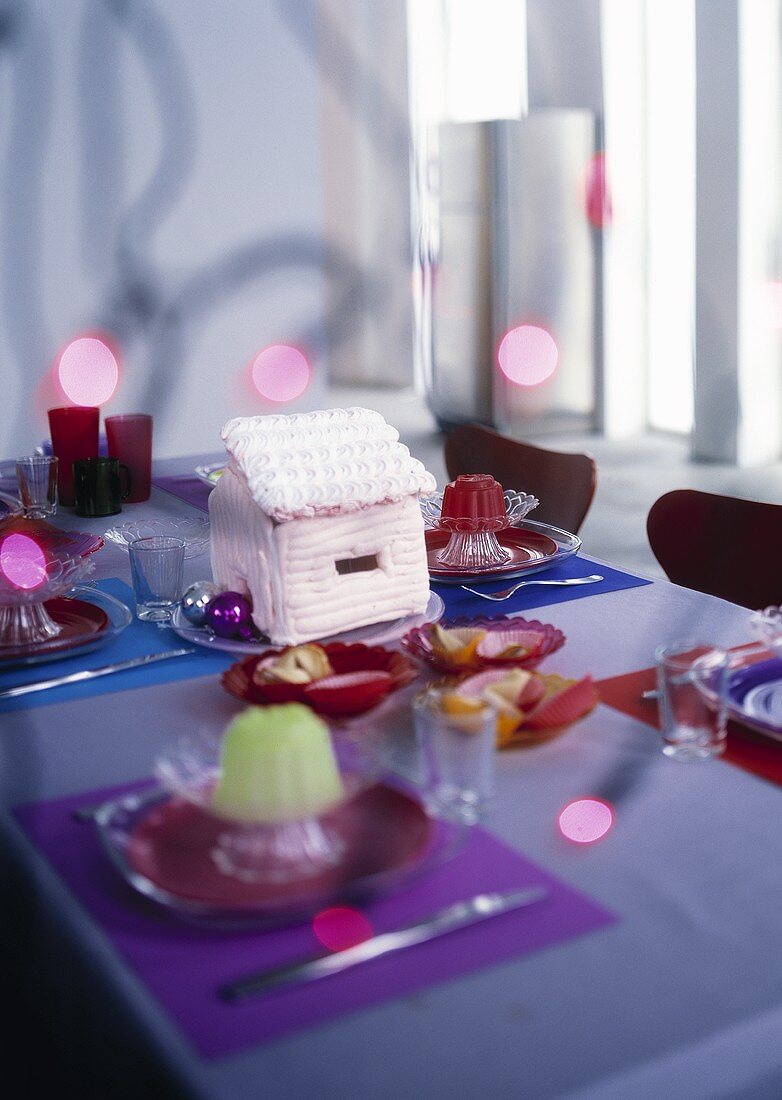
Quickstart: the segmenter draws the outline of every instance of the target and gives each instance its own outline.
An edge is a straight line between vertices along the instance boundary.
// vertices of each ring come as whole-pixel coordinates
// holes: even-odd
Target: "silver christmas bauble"
[[[199,581],[191,585],[185,592],[180,601],[182,612],[187,620],[196,627],[204,624],[207,608],[210,603],[221,591],[220,587],[215,583],[206,581]]]

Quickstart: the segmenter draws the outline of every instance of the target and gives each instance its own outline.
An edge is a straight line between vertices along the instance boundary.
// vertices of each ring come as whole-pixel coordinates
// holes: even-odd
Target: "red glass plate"
[[[179,797],[172,797],[159,789],[127,797],[103,807],[94,815],[100,841],[116,869],[136,891],[179,916],[233,926],[278,924],[306,918],[337,900],[359,900],[396,889],[454,855],[466,836],[466,827],[429,817],[417,798],[396,786],[380,784],[369,787],[319,820],[336,825],[346,846],[338,863],[320,874],[291,882],[249,882],[220,872],[210,854],[225,822]]]
[[[560,548],[554,539],[540,532],[516,527],[510,527],[496,533],[497,540],[511,555],[508,561],[481,571],[473,569],[462,571],[442,566],[438,560],[438,554],[444,549],[451,537],[451,532],[442,530],[425,530],[425,536],[429,574],[435,579],[464,581],[479,572],[484,576],[498,577],[505,574],[518,572],[531,567],[537,567],[555,558]]]
[[[59,597],[45,602],[44,606],[55,623],[61,627],[61,633],[45,643],[46,654],[57,654],[77,648],[94,640],[97,635],[106,630],[110,620],[105,610],[95,604],[78,599]],[[7,662],[18,661],[31,655],[41,648],[40,643],[33,643],[28,645],[8,647],[0,647],[0,664]]]

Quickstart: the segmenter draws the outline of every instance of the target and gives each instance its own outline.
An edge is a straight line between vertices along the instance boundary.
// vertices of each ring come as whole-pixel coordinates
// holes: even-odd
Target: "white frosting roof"
[[[398,432],[377,412],[357,407],[284,415],[268,415],[233,419],[223,427],[222,438],[235,471],[244,478],[254,501],[277,522],[299,517],[354,511],[380,503],[398,501],[409,495],[436,489],[435,479],[399,440]]]

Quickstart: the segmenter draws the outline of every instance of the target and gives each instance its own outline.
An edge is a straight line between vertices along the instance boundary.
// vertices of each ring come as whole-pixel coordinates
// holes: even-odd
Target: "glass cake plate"
[[[88,652],[101,648],[120,635],[133,622],[133,613],[123,602],[97,588],[79,585],[65,595],[49,602],[50,614],[63,629],[61,634],[49,639],[0,649],[0,669],[33,665]]]
[[[497,538],[501,546],[510,551],[510,558],[506,563],[477,571],[442,566],[437,559],[439,553],[449,540],[450,532],[428,528],[425,533],[430,578],[434,583],[460,585],[495,581],[501,578],[511,580],[543,571],[561,563],[577,553],[582,544],[579,537],[569,532],[541,522],[524,519],[517,525],[511,526],[498,533]]]
[[[445,608],[443,600],[437,593],[430,591],[427,607],[422,614],[405,616],[395,620],[371,624],[318,640],[322,642],[342,642],[348,644],[359,642],[369,645],[385,645],[397,640],[414,628],[437,622],[442,618]],[[261,655],[275,647],[271,642],[259,640],[248,642],[237,639],[227,639],[216,636],[205,626],[197,627],[189,623],[179,605],[174,611],[170,626],[182,638],[190,642],[213,649],[244,656]]]
[[[93,815],[102,848],[117,871],[135,891],[174,915],[190,921],[228,927],[262,927],[304,921],[336,901],[361,903],[374,896],[393,892],[445,862],[459,850],[467,834],[467,826],[430,816],[416,793],[394,779],[373,784],[333,810],[330,816],[345,840],[345,849],[338,862],[316,876],[286,882],[248,881],[221,872],[212,855],[220,820],[182,797],[160,788],[129,795],[100,807]]]

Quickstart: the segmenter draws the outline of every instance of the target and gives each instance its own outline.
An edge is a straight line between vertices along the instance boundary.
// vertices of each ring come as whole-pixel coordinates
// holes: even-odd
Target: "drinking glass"
[[[726,651],[704,643],[686,640],[658,647],[656,654],[661,723],[665,755],[680,761],[704,759],[724,752],[726,738],[726,688],[730,657]]]
[[[172,537],[154,536],[133,540],[128,546],[136,603],[136,614],[139,619],[147,621],[164,621],[169,619],[181,595],[183,578],[185,543],[183,539]]]
[[[57,456],[33,455],[16,459],[16,470],[19,494],[22,507],[27,518],[44,518],[55,514],[57,509],[57,482],[58,460]]]
[[[74,502],[73,479],[73,463],[78,460],[98,456],[99,407],[68,406],[49,409],[48,414],[53,454],[59,458],[58,475],[58,486],[59,502],[64,505],[72,506]]]
[[[444,708],[446,696],[453,694],[443,689],[430,688],[417,696],[412,705],[417,742],[425,763],[427,789],[438,812],[472,825],[483,817],[494,791],[496,748],[496,711],[488,704],[478,700],[478,708],[467,713],[449,713]]]
[[[128,414],[107,417],[105,423],[109,455],[117,458],[130,469],[132,477],[132,487],[127,499],[128,504],[145,501],[149,498],[151,490],[152,437],[153,417],[147,414]]]

